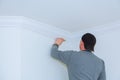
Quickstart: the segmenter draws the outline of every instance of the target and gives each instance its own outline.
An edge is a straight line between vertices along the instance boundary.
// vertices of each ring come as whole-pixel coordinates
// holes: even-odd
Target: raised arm
[[[70,58],[71,56],[73,51],[62,51],[58,50],[59,46],[63,43],[62,42],[66,41],[62,38],[57,38],[55,42],[52,46],[51,51],[51,56],[58,60],[62,61],[63,63],[68,64],[70,60]]]

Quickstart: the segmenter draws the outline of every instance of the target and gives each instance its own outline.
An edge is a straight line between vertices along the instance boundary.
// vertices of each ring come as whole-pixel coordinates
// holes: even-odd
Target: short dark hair
[[[94,47],[96,43],[96,39],[94,35],[90,33],[87,33],[82,36],[82,40],[84,44],[85,49],[90,51],[94,51]]]

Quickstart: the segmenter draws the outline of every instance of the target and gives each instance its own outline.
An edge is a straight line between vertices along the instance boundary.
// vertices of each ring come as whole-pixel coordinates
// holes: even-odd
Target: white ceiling
[[[86,28],[90,28],[96,26],[102,25],[108,23],[114,22],[115,21],[120,20],[120,0],[0,0],[0,14],[1,16],[4,15],[20,16],[24,16],[29,17],[33,19],[38,20],[41,22],[52,25],[53,26],[66,30],[72,32],[74,32],[86,29]]]

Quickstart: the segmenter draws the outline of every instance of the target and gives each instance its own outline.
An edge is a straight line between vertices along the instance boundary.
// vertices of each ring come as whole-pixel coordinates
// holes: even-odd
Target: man
[[[58,50],[59,46],[65,41],[63,38],[57,38],[55,42],[52,47],[51,52],[51,56],[61,61],[66,64],[68,71],[69,76],[69,80],[106,80],[105,67],[104,61],[93,54],[95,43],[96,45],[96,39],[94,35],[90,33],[87,33],[83,35],[80,43],[80,47],[79,45],[81,51],[62,51]]]

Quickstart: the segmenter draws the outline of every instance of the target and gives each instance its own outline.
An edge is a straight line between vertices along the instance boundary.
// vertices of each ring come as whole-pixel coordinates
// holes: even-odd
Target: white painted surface
[[[96,49],[96,53],[95,51],[96,55],[97,55],[103,59],[104,59],[106,66],[106,68],[107,80],[120,80],[120,70],[119,68],[120,66],[119,60],[120,61],[119,55],[120,57],[119,51],[120,53],[119,49],[120,41],[119,33],[120,35],[120,29],[119,27],[117,31],[117,29],[114,31],[109,32],[103,35],[99,36],[98,37]]]
[[[19,31],[15,28],[10,28],[12,27],[8,28],[1,28],[0,26],[0,80],[21,80],[21,76],[20,78],[21,72],[21,64],[20,55],[21,57],[20,52],[20,48],[19,39],[20,41],[19,35]]]
[[[118,0],[0,0],[0,15],[3,16],[23,16],[28,17],[33,19],[38,20],[41,22],[55,26],[62,29],[67,30],[71,32],[75,32],[78,31],[83,30],[90,27],[90,28],[94,26],[102,25],[108,23],[114,22],[115,21],[120,20],[120,1]]]

